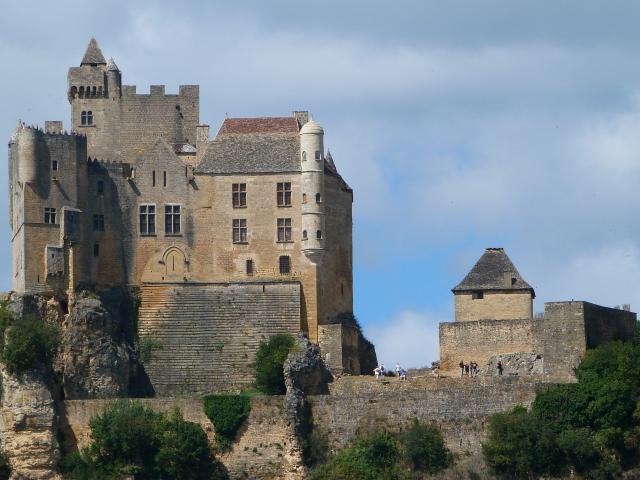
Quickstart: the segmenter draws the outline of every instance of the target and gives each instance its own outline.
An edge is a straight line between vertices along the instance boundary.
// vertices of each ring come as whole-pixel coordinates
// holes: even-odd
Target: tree
[[[281,395],[286,393],[283,369],[283,364],[291,350],[294,348],[295,340],[290,334],[280,334],[272,336],[267,342],[261,343],[257,352],[255,361],[253,365],[256,378],[256,388],[263,393],[270,395]]]

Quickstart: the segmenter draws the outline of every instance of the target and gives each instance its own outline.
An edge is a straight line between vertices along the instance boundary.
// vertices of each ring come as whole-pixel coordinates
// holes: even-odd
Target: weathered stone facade
[[[195,85],[180,86],[178,94],[166,94],[164,86],[152,85],[148,94],[137,93],[135,86],[123,85],[121,73],[113,60],[107,61],[93,38],[79,67],[69,68],[67,94],[71,107],[71,133],[64,133],[61,121],[47,121],[44,130],[20,124],[9,142],[9,187],[13,258],[13,290],[20,293],[67,292],[71,295],[81,285],[99,289],[117,286],[142,287],[142,312],[155,310],[163,317],[158,292],[194,289],[190,296],[196,296],[203,285],[228,285],[244,299],[261,289],[278,290],[284,283],[297,284],[297,310],[293,318],[289,313],[290,297],[270,306],[262,326],[248,335],[255,339],[283,331],[304,331],[312,342],[320,342],[320,326],[334,323],[338,315],[352,312],[352,190],[341,177],[329,152],[325,152],[323,128],[301,110],[289,117],[225,118],[214,140],[209,140],[209,126],[200,124],[199,87]],[[209,297],[212,303],[196,306],[201,313],[228,309],[226,315],[241,315],[219,303],[229,299]],[[263,315],[259,302],[246,302],[242,314],[252,318]],[[337,366],[341,371],[359,373],[357,356]],[[143,334],[159,333],[145,320]],[[222,337],[210,341],[232,343],[223,327]],[[198,350],[199,343],[189,345],[184,336],[184,349]],[[158,379],[159,389],[166,389],[170,379]],[[250,361],[251,348],[242,354]],[[211,361],[203,356],[194,362]]]

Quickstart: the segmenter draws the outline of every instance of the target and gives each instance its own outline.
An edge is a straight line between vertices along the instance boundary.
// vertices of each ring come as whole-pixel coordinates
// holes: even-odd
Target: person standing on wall
[[[498,361],[497,366],[497,368],[499,376],[502,376],[503,374],[503,366],[501,362],[502,361]]]
[[[462,359],[459,364],[460,372],[460,376],[461,378],[464,377],[464,363]]]

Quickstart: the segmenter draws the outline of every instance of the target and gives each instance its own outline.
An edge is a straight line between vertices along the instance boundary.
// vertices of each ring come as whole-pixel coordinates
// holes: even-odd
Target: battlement
[[[199,85],[180,85],[179,88],[178,94],[166,94],[166,85],[150,85],[149,93],[137,93],[137,86],[133,85],[122,85],[122,93],[123,97],[130,97],[134,96],[141,97],[156,97],[160,96],[167,97],[199,97]]]

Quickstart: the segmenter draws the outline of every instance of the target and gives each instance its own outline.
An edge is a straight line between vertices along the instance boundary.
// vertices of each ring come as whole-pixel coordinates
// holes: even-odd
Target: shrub
[[[3,450],[0,450],[0,480],[8,480],[11,475],[11,470],[7,455]]]
[[[158,350],[162,349],[163,346],[161,342],[157,340],[150,337],[143,337],[138,340],[138,346],[139,356],[141,363],[145,364],[150,362],[153,357],[153,353]]]
[[[229,448],[235,437],[238,430],[249,415],[251,410],[251,400],[249,396],[245,394],[238,395],[208,395],[203,398],[204,412],[214,425],[215,429],[217,445],[220,450],[225,450]]]
[[[311,480],[331,480],[335,479],[346,480],[395,480],[400,478],[397,462],[399,449],[396,436],[385,432],[379,432],[366,437],[357,439],[354,443],[338,452],[325,464],[316,469],[311,476]]]
[[[102,413],[90,421],[92,443],[82,452],[69,455],[63,463],[66,477],[80,479],[118,478],[123,475],[134,475],[138,479],[175,479],[200,480],[211,479],[216,469],[216,464],[210,453],[206,435],[200,426],[194,423],[184,421],[177,410],[170,415],[156,412],[136,402],[119,401],[112,404]]]
[[[255,362],[253,365],[255,371],[256,381],[256,388],[263,393],[269,395],[279,395],[287,393],[284,380],[283,365],[288,355],[295,345],[295,339],[289,334],[279,334],[271,337],[267,342],[262,342],[256,354]]]
[[[414,470],[433,474],[445,469],[451,465],[452,461],[452,455],[445,446],[441,433],[435,426],[422,424],[415,419],[410,425],[400,436],[405,463],[411,466]]]
[[[14,320],[9,327],[6,336],[6,340],[2,354],[2,360],[10,374],[20,374],[35,367],[39,364],[49,364],[56,349],[59,341],[59,333],[57,327],[32,316],[25,316]]]

